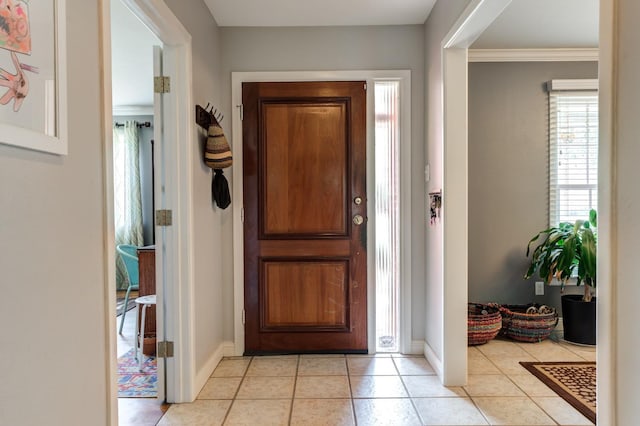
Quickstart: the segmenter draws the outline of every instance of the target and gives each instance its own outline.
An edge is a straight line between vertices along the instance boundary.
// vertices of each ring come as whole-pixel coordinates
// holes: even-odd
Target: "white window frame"
[[[556,110],[556,103],[554,98],[563,94],[574,95],[586,94],[591,95],[597,95],[598,83],[598,79],[566,79],[562,80],[552,80],[547,83],[547,88],[549,92],[549,226],[557,226],[560,221],[560,200],[558,196],[559,189],[569,186],[578,189],[594,189],[597,197],[597,184],[558,184],[557,179],[558,174],[557,135],[554,117]]]

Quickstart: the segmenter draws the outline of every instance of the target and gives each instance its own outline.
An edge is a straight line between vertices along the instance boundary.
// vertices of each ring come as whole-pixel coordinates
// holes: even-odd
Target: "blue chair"
[[[116,247],[117,250],[125,266],[129,284],[126,293],[124,303],[124,309],[119,328],[119,334],[122,334],[122,331],[127,309],[130,294],[131,290],[139,290],[139,265],[137,253],[138,247],[133,245],[121,244]]]

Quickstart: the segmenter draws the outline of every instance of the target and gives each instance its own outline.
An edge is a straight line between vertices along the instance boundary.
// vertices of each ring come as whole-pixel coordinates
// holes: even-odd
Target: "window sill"
[[[573,278],[572,276],[565,284],[565,286],[577,286],[577,278]],[[549,283],[549,286],[556,286],[560,287],[562,284],[563,283],[559,280],[555,278]]]

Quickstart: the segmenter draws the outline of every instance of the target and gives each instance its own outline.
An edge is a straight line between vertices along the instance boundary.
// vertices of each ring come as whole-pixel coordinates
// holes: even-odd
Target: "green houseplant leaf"
[[[578,220],[574,223],[561,223],[556,227],[552,227],[544,230],[535,235],[528,243],[526,253],[527,258],[531,253],[531,263],[523,278],[530,279],[537,271],[540,278],[548,284],[555,278],[559,280],[563,287],[570,278],[576,278],[576,285],[586,284],[583,300],[590,301],[592,296],[591,289],[596,287],[597,241],[596,229],[597,225],[597,212],[591,209],[588,220]],[[531,248],[537,243],[536,248]]]

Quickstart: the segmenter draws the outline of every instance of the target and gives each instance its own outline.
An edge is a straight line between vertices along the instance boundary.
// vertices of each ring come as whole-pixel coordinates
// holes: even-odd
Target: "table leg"
[[[136,323],[135,321],[136,327],[135,333],[134,335],[135,339],[134,352],[134,359],[138,361],[138,355],[139,335],[139,330],[138,326],[139,322],[139,313],[140,307],[137,303],[136,306]]]
[[[144,352],[143,354],[144,344],[145,324],[146,310],[148,306],[147,304],[143,304],[142,310],[141,327],[140,325],[141,330],[139,339],[140,341],[140,350],[139,367],[139,371],[143,372],[143,366]]]

